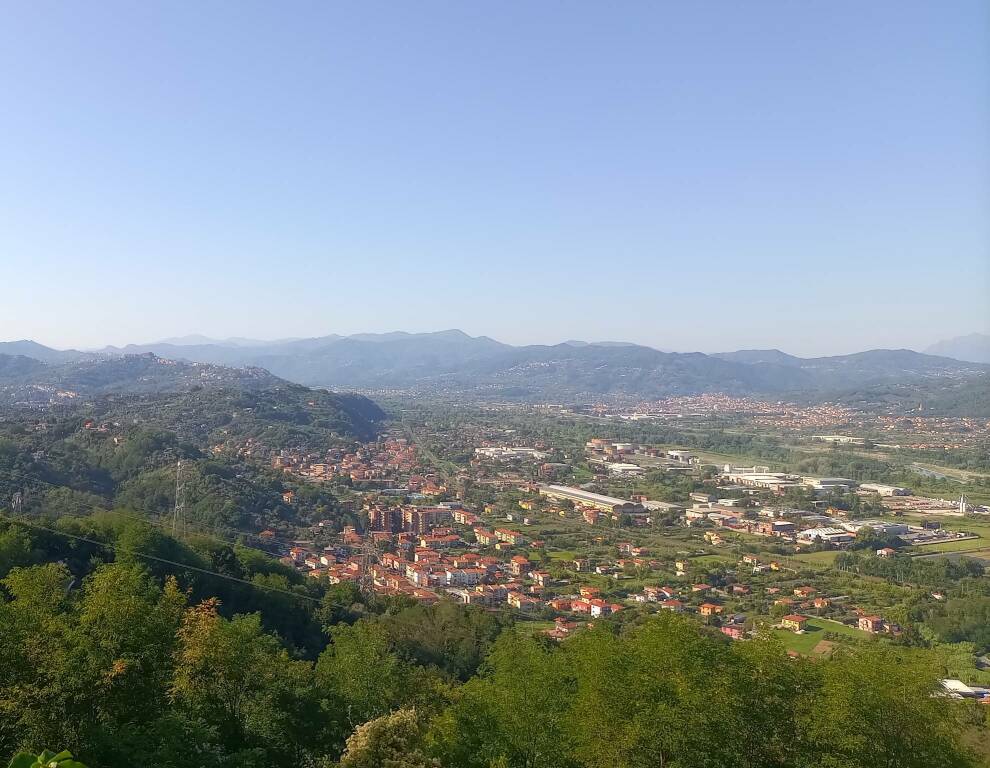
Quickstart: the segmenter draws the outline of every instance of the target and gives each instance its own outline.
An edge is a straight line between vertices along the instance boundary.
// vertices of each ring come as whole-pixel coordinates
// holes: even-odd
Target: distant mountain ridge
[[[925,353],[935,355],[947,357],[962,361],[990,364],[990,334],[975,333],[940,341],[926,348]]]
[[[75,350],[57,350],[30,340],[20,340],[18,341],[0,342],[0,355],[15,356],[23,356],[46,363],[67,362],[84,359],[92,355]]]
[[[726,360],[749,364],[767,363],[777,365],[799,366],[803,359],[775,349],[767,350],[742,350],[725,353],[715,353],[713,356]]]
[[[338,335],[236,346],[225,343],[160,343],[103,349],[95,356],[113,359],[129,353],[151,353],[161,358],[205,364],[263,369],[283,379],[310,386],[338,389],[399,390],[411,393],[442,393],[539,401],[584,400],[609,395],[647,398],[713,392],[741,395],[825,397],[830,393],[841,393],[868,387],[931,385],[938,382],[960,381],[987,375],[990,367],[906,350],[873,350],[847,355],[804,359],[776,350],[747,350],[715,354],[662,352],[639,344],[566,342],[561,344],[514,346],[483,336],[473,337],[457,329],[438,332]]]

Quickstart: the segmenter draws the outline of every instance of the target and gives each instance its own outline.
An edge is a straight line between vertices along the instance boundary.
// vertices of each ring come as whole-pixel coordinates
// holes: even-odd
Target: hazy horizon
[[[605,339],[692,352],[774,347],[805,357],[876,348],[923,348],[941,339],[990,330],[990,6],[974,0],[947,5],[919,2],[673,6],[638,4],[618,9],[582,2],[561,8],[520,3],[306,6],[291,14],[271,5],[21,4],[8,7],[0,37],[0,80],[7,108],[0,122],[0,272],[8,289],[0,306],[0,335],[61,347],[89,348],[192,334],[277,338],[456,327],[513,344]]]
[[[472,337],[487,337],[499,342],[515,346],[538,345],[554,345],[572,342],[593,344],[626,343],[649,347],[667,352],[716,354],[744,350],[776,350],[800,357],[811,357],[850,354],[878,348],[874,347],[851,348],[825,355],[811,355],[769,344],[712,349],[688,349],[624,339],[590,338],[586,339],[570,338],[547,341],[513,342],[485,333],[472,333],[460,328],[439,328],[423,330],[393,329],[385,331],[330,332],[307,335],[272,338],[247,337],[241,334],[220,337],[202,333],[179,334],[154,339],[132,340],[117,344],[112,343],[83,346],[60,345],[48,343],[41,339],[22,337],[0,338],[0,342],[32,341],[54,349],[64,350],[73,349],[84,352],[94,352],[110,347],[122,349],[132,346],[143,346],[166,343],[180,346],[198,343],[207,344],[229,343],[235,341],[268,344],[306,339],[337,336],[344,337],[363,334],[380,335],[395,333],[406,333],[411,335],[440,333],[454,331],[465,333]],[[907,349],[924,353],[926,346],[913,346],[891,347],[886,349]],[[981,331],[948,337],[943,340],[981,334]]]

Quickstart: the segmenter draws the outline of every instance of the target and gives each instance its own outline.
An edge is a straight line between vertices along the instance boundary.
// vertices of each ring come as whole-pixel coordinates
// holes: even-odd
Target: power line
[[[299,593],[259,584],[243,579],[152,555],[135,550],[126,549],[93,539],[57,530],[21,519],[0,513],[0,517],[8,520],[16,524],[21,524],[57,535],[102,547],[115,553],[122,552],[134,555],[180,568],[242,584],[256,589],[295,597],[317,603],[348,610],[352,606],[333,602],[325,603],[323,599],[313,597]],[[521,611],[500,607],[498,609],[517,617],[535,620],[536,617]]]
[[[245,585],[259,590],[291,596],[319,604],[349,610],[352,606],[333,602],[326,603],[323,599],[274,587],[258,584],[247,580],[141,552],[137,550],[127,549],[94,539],[53,529],[33,522],[0,513],[0,517],[16,524],[21,524],[56,535],[101,547],[115,553],[122,552],[165,564]],[[537,620],[533,615],[504,606],[498,606],[495,610],[529,620]]]
[[[256,589],[290,596],[347,610],[352,606],[334,602],[325,603],[322,599],[270,586],[257,584],[247,580],[152,555],[135,550],[127,549],[86,537],[61,531],[22,519],[0,513],[0,517],[16,524],[21,524],[56,535],[95,545],[115,553],[122,552],[180,568],[242,584]],[[517,617],[532,620],[537,620],[533,615],[504,606],[500,606],[495,609]]]
[[[56,535],[101,547],[115,553],[120,552],[133,555],[169,565],[226,580],[243,584],[260,590],[283,594],[322,604],[324,600],[299,593],[270,586],[257,584],[251,581],[229,575],[130,549],[124,548],[94,539],[54,529],[22,519],[0,513],[0,517],[16,524],[21,524]],[[332,604],[337,607],[346,608],[350,607],[340,604]]]
[[[223,537],[217,533],[213,532],[204,525],[200,524],[193,525],[187,522],[183,525],[187,532],[225,544],[232,546],[237,546],[270,556],[273,554],[267,550]],[[168,528],[171,524],[169,515],[145,516],[130,514],[118,509],[111,510],[100,510],[102,513],[158,527],[164,530]],[[264,542],[275,543],[288,547],[295,546],[297,542],[273,537],[265,537],[235,528],[223,528],[218,527],[214,528],[233,536],[238,535]]]

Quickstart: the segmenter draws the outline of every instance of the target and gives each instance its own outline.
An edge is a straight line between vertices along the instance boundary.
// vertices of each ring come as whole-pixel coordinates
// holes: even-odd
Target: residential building
[[[790,614],[781,618],[781,626],[782,628],[791,630],[796,632],[805,630],[808,620],[805,616],[798,614]]]

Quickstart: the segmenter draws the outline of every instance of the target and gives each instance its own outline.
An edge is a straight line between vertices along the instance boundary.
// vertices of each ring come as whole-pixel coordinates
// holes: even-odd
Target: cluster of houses
[[[873,634],[890,634],[895,635],[900,634],[902,630],[898,624],[886,621],[882,617],[874,615],[867,615],[857,609],[858,617],[855,625],[859,630]],[[807,615],[794,613],[783,616],[780,620],[779,625],[782,629],[787,629],[798,633],[806,631],[809,619]]]
[[[316,578],[327,578],[331,584],[350,580],[383,595],[403,594],[428,604],[444,598],[465,604],[530,613],[546,611],[595,618],[608,616],[623,608],[621,603],[603,598],[601,590],[584,584],[572,595],[559,595],[568,580],[552,578],[549,572],[530,560],[528,553],[543,546],[510,527],[486,527],[479,516],[452,501],[430,506],[390,505],[378,502],[365,505],[370,527],[365,535],[346,527],[339,543],[316,552],[301,546],[293,547],[283,561]],[[594,566],[580,557],[572,563],[573,569],[612,574],[629,564],[650,565],[645,548],[626,543],[619,545],[619,552],[629,558]]]
[[[452,529],[438,527],[417,535],[405,532],[396,535],[376,536],[376,532],[368,533],[373,544],[392,547],[395,551],[376,552],[371,559],[365,550],[367,541],[351,529],[345,530],[342,545],[329,547],[318,553],[299,547],[293,547],[283,561],[309,573],[313,577],[326,577],[332,584],[344,581],[362,582],[379,594],[388,595],[404,594],[428,604],[445,597],[466,604],[491,608],[503,606],[522,612],[533,612],[549,608],[557,612],[584,615],[594,618],[607,616],[621,609],[622,605],[602,598],[601,590],[583,585],[575,595],[546,599],[544,592],[554,583],[550,574],[520,554],[505,558],[473,552],[449,553],[448,548],[458,545],[462,548],[466,545]]]
[[[428,495],[439,495],[446,490],[435,474],[428,473],[416,474],[421,468],[415,448],[406,438],[390,437],[372,443],[368,443],[350,451],[343,448],[331,448],[323,453],[306,453],[296,450],[281,449],[272,458],[271,463],[273,467],[310,481],[325,481],[337,478],[347,478],[354,482],[380,487],[399,486],[400,491]]]
[[[635,603],[654,604],[660,610],[697,615],[733,639],[743,639],[751,633],[746,629],[747,611],[753,612],[744,606],[749,597],[760,596],[764,602],[759,614],[770,608],[780,616],[776,624],[778,628],[800,633],[806,632],[812,616],[827,616],[871,634],[899,634],[902,630],[897,624],[858,608],[850,608],[845,605],[846,598],[821,595],[815,586],[804,585],[783,587],[783,582],[770,583],[761,587],[741,582],[734,582],[720,586],[705,583],[647,586],[629,599]],[[786,570],[779,562],[751,554],[742,555],[737,572],[750,571],[754,574]],[[688,575],[691,561],[683,559],[675,562],[676,574],[682,577]]]
[[[378,489],[364,504],[368,525],[364,534],[346,528],[339,543],[314,552],[303,547],[292,548],[283,561],[318,579],[359,582],[363,588],[382,595],[404,595],[427,604],[442,600],[557,619],[547,635],[559,639],[596,620],[638,603],[644,609],[693,614],[735,641],[748,637],[747,615],[765,616],[772,606],[778,627],[795,632],[806,632],[810,617],[829,616],[872,634],[897,634],[901,628],[870,612],[856,610],[845,604],[842,597],[821,596],[813,586],[795,586],[788,578],[755,579],[752,584],[735,582],[741,570],[729,576],[699,571],[687,558],[673,562],[676,578],[662,577],[676,583],[643,586],[639,593],[623,597],[625,590],[605,592],[587,583],[573,583],[566,572],[556,565],[549,570],[533,552],[544,545],[531,535],[539,513],[578,518],[592,525],[621,523],[623,527],[666,525],[679,516],[688,526],[700,526],[709,545],[721,546],[728,531],[761,535],[796,545],[831,544],[844,547],[853,541],[865,526],[885,538],[912,535],[913,527],[885,520],[848,520],[831,508],[825,513],[755,505],[757,495],[767,504],[767,492],[782,493],[792,483],[815,491],[846,491],[855,488],[854,482],[841,478],[805,478],[770,472],[769,467],[725,467],[709,492],[692,492],[690,501],[676,505],[634,495],[624,499],[546,480],[534,482],[533,466],[523,478],[520,463],[542,466],[551,453],[542,445],[531,447],[490,443],[475,449],[471,462],[495,489],[526,492],[508,510],[502,501],[476,513],[459,503],[423,498],[443,493],[443,482],[417,465],[416,450],[403,438],[388,438],[349,452],[338,448],[316,458],[282,451],[272,464],[292,473],[316,479],[345,476]],[[644,547],[630,541],[617,544],[618,556],[594,561],[578,555],[570,564],[576,574],[641,576],[643,572],[669,570]],[[687,451],[654,448],[594,438],[585,447],[594,460],[618,468],[630,463],[633,454],[661,459],[666,467],[697,469],[698,458]],[[753,575],[788,569],[786,557],[768,560],[746,553],[740,562]],[[885,547],[876,554],[888,558],[895,550]],[[871,493],[888,494],[887,488],[868,489]],[[596,581],[575,576],[573,582]]]
[[[803,634],[811,617],[830,616],[870,634],[899,634],[901,628],[880,616],[844,605],[844,598],[820,595],[815,587],[787,585],[787,577],[759,586],[733,580],[691,583],[690,573],[698,573],[687,557],[673,562],[678,585],[646,585],[640,592],[621,599],[605,594],[598,587],[583,583],[569,586],[570,580],[557,569],[556,578],[537,561],[530,560],[530,550],[543,546],[511,527],[492,526],[456,502],[428,506],[368,504],[369,530],[364,535],[346,528],[339,544],[315,553],[296,546],[284,560],[314,577],[324,577],[333,584],[349,580],[382,595],[404,595],[428,605],[445,598],[467,605],[556,618],[554,626],[545,633],[558,641],[580,628],[636,604],[662,611],[692,614],[733,640],[743,640],[752,635],[748,614],[764,615],[772,606],[779,628]],[[617,558],[596,563],[578,556],[571,564],[576,573],[617,574],[634,565],[654,572],[666,568],[643,547],[629,541],[617,543]],[[745,572],[759,574],[788,569],[780,563],[755,554],[744,554],[739,562]],[[592,502],[610,505],[613,500],[604,496]],[[751,603],[757,597],[760,608]]]

